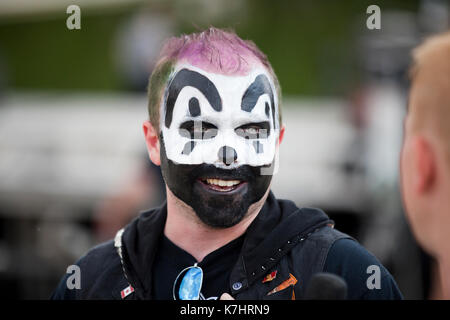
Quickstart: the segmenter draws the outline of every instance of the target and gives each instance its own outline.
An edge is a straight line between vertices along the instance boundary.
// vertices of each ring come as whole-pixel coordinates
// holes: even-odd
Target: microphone
[[[322,273],[317,273],[312,276],[309,284],[305,292],[304,300],[345,300],[347,297],[347,285],[344,279],[336,275],[329,273],[324,272]]]

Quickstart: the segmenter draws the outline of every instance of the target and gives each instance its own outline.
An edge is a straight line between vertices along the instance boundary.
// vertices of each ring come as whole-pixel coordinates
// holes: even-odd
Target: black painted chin
[[[202,222],[209,226],[217,228],[227,228],[235,225],[241,221],[245,216],[252,201],[249,195],[249,183],[247,182],[243,183],[230,193],[223,194],[219,191],[208,190],[209,187],[204,185],[201,181],[196,181],[193,186],[192,191],[192,196],[190,196],[185,200],[190,200],[189,204],[194,210]]]
[[[221,169],[209,164],[190,165],[176,164],[167,158],[163,137],[161,136],[160,140],[161,152],[161,168],[163,177],[166,183],[173,194],[182,201],[191,207],[202,222],[207,225],[214,228],[228,228],[233,226],[240,222],[246,215],[250,206],[261,199],[264,195],[269,187],[272,175],[260,175],[261,167],[255,167],[244,165],[234,169]],[[211,188],[203,182],[205,178],[219,178],[225,180],[241,180],[242,182],[232,190],[228,191],[218,191]]]

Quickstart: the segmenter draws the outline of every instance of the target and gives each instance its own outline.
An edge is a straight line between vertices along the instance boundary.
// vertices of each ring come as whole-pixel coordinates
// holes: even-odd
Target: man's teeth
[[[206,182],[209,184],[215,185],[223,187],[230,187],[238,184],[241,182],[238,180],[229,180],[211,179],[206,179]]]

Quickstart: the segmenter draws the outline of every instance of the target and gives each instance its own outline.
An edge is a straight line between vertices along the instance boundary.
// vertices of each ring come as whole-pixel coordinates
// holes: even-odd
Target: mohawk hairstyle
[[[277,78],[265,54],[251,41],[241,39],[232,31],[227,31],[211,27],[204,31],[181,36],[169,38],[164,44],[160,53],[158,61],[149,79],[148,94],[149,101],[148,106],[150,121],[159,134],[159,110],[161,99],[170,76],[177,62],[183,61],[209,72],[227,75],[244,75],[248,73],[255,64],[259,63],[263,65],[272,76],[277,93],[279,108],[279,122],[281,126],[281,89]]]

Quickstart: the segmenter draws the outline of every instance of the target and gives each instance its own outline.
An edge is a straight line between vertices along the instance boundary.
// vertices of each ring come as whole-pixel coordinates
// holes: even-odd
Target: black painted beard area
[[[171,192],[178,198],[193,209],[200,220],[205,224],[214,228],[228,228],[233,226],[240,222],[246,215],[250,206],[260,200],[264,195],[269,187],[273,175],[261,175],[261,169],[268,166],[253,167],[248,165],[244,165],[234,169],[224,169],[218,168],[213,165],[205,164],[191,165],[177,164],[167,158],[165,147],[162,134],[160,140],[161,151],[160,151],[162,175]],[[228,180],[241,180],[242,182],[235,190],[228,192],[214,191],[209,188],[199,180],[206,178],[214,178]]]

